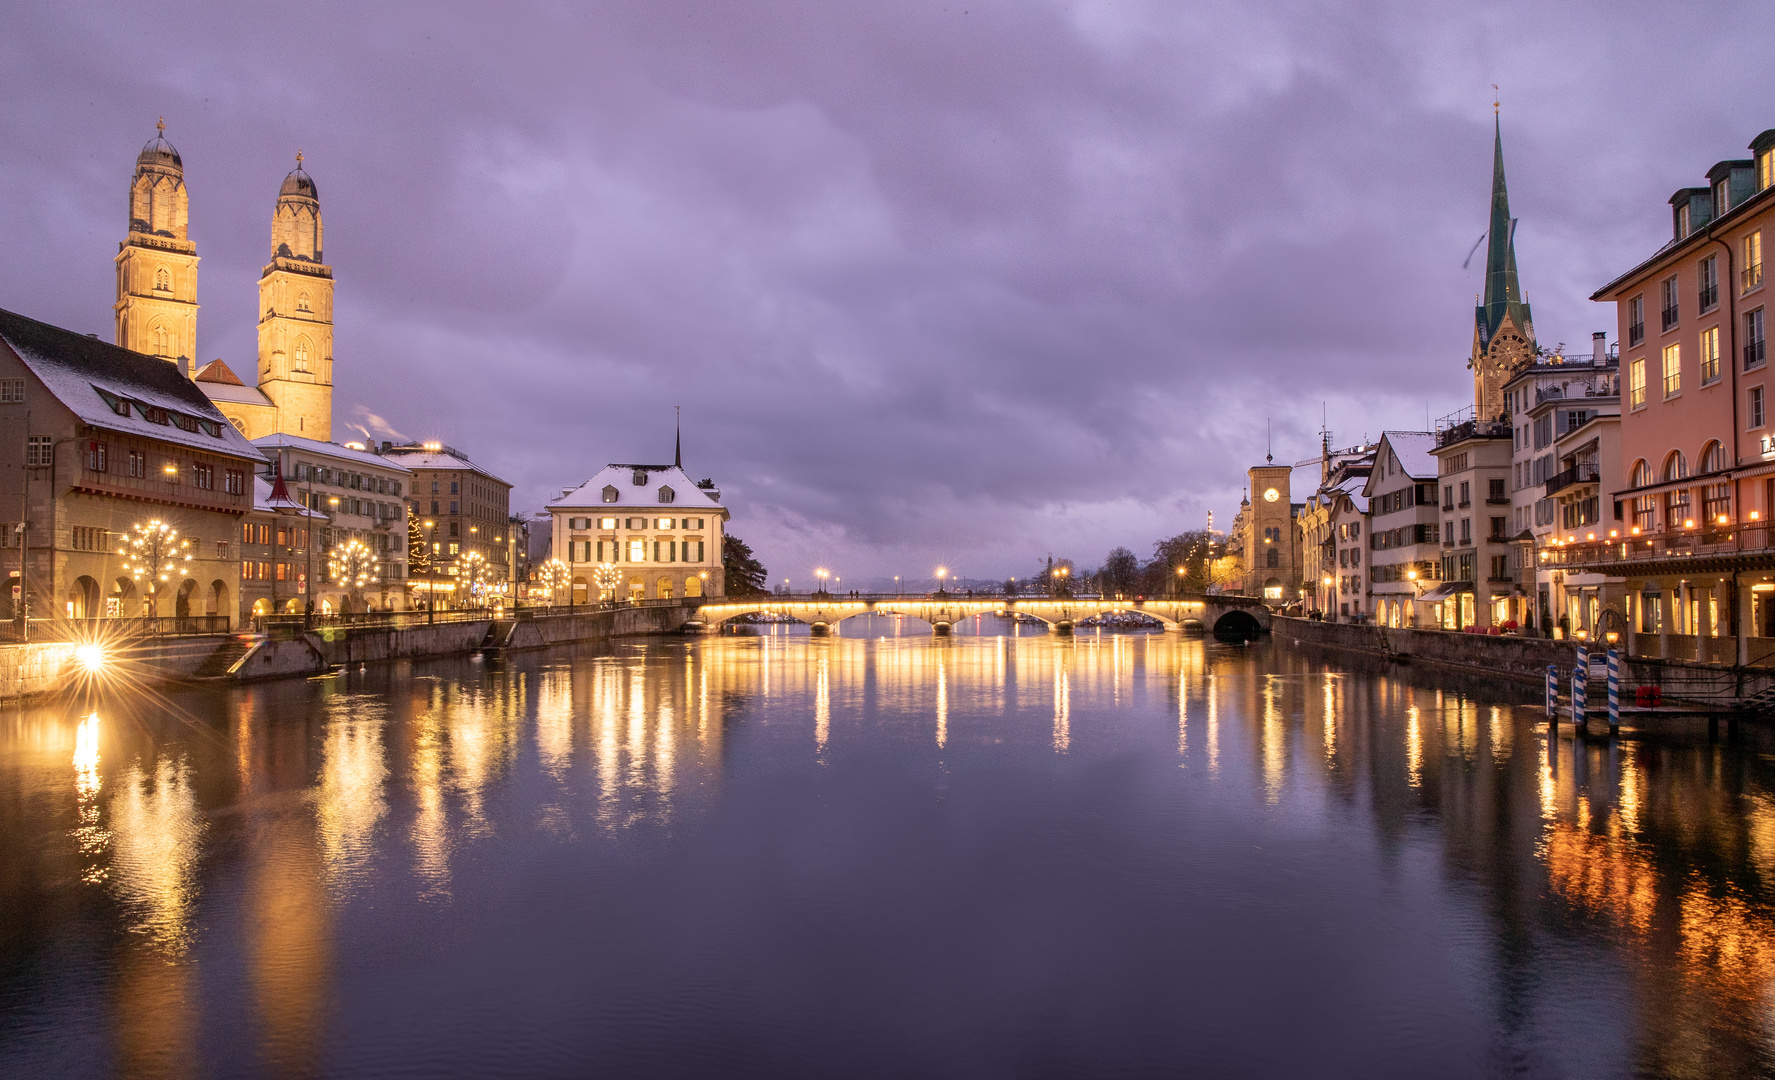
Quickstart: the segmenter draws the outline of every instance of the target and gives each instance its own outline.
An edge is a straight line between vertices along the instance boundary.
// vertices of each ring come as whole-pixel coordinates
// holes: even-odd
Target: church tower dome
[[[282,181],[273,211],[270,263],[264,268],[260,282],[259,365],[257,384],[276,409],[272,432],[330,441],[333,350],[333,273],[323,260],[323,228],[316,183],[302,166],[303,156],[298,152],[296,166]]]
[[[188,235],[189,207],[182,160],[176,149],[164,137],[165,121],[157,122],[157,135],[139,152],[130,188],[127,233],[116,257],[116,343],[123,347],[186,365],[195,354],[196,284],[198,257]]]

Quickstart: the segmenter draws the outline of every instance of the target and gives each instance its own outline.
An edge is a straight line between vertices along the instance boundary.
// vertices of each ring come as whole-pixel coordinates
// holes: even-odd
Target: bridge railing
[[[1002,603],[1013,606],[1019,603],[1065,603],[1122,605],[1135,609],[1147,604],[1159,605],[1209,602],[1232,606],[1264,607],[1261,598],[1223,594],[1189,594],[1181,596],[1134,597],[1105,597],[1098,594],[1047,595],[1043,594],[1023,594],[1012,596],[983,592],[947,591],[918,593],[876,593],[820,592],[775,593],[765,596],[744,598],[726,597],[688,598],[676,601],[656,601],[660,603],[698,602],[707,605],[818,603],[893,602],[939,603],[944,602]]]

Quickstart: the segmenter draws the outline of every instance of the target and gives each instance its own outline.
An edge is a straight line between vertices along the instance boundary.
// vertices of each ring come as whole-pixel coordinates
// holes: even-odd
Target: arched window
[[[166,357],[171,356],[170,332],[164,323],[156,323],[152,326],[150,334],[155,356]]]
[[[1724,471],[1727,467],[1726,455],[1722,444],[1717,441],[1711,441],[1704,447],[1701,459],[1701,473],[1706,474]]]
[[[1690,507],[1690,495],[1687,487],[1670,490],[1665,496],[1665,527],[1670,530],[1692,527],[1693,520]],[[1686,459],[1680,450],[1674,450],[1666,457],[1662,478],[1665,482],[1686,479],[1689,475]]]
[[[296,301],[296,308],[298,311],[307,312],[311,310],[309,296],[305,291],[298,294]]]
[[[170,276],[169,271],[165,268],[158,268],[155,274],[155,289],[158,291],[170,291]]]
[[[1651,495],[1635,497],[1632,501],[1632,518],[1634,527],[1640,531],[1650,531],[1655,527],[1656,497]],[[1652,485],[1654,478],[1650,466],[1643,458],[1634,464],[1630,473],[1630,486],[1636,490]]]
[[[309,344],[306,338],[300,338],[296,341],[293,352],[294,372],[309,372],[308,362]]]
[[[1730,523],[1730,485],[1728,481],[1706,485],[1702,490],[1704,523],[1713,527]],[[1725,450],[1720,442],[1714,440],[1704,447],[1701,460],[1701,470],[1704,475],[1724,472],[1728,466]]]
[[[675,499],[675,493],[671,487],[667,486],[663,486],[659,489],[658,500],[661,503],[672,503]]]
[[[602,501],[606,503],[614,503],[618,501],[619,495],[618,489],[611,485],[607,485],[602,490]]]

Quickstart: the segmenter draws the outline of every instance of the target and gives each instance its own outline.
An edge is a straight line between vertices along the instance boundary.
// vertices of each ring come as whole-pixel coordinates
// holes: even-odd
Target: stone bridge
[[[710,629],[741,615],[761,612],[790,617],[810,625],[820,634],[846,619],[864,614],[901,615],[927,621],[938,635],[948,634],[956,622],[977,615],[1026,615],[1040,620],[1059,633],[1069,633],[1077,621],[1096,615],[1135,613],[1151,617],[1170,629],[1247,636],[1270,630],[1271,612],[1260,598],[1234,595],[1185,595],[1173,598],[1131,599],[1076,597],[967,597],[954,594],[911,596],[873,594],[853,596],[816,593],[799,595],[778,595],[746,600],[712,598],[702,603],[694,619]]]

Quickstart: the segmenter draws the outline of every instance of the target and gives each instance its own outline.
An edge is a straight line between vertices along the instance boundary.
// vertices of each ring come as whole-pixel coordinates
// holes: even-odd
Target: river
[[[911,1076],[1718,1077],[1775,1075],[1775,769],[1757,729],[1726,746],[1694,733],[1581,744],[1537,726],[1532,694],[1255,643],[1247,648],[1163,634],[1002,635],[987,625],[949,638],[765,632],[351,670],[335,678],[32,705],[0,716],[0,1076]]]

